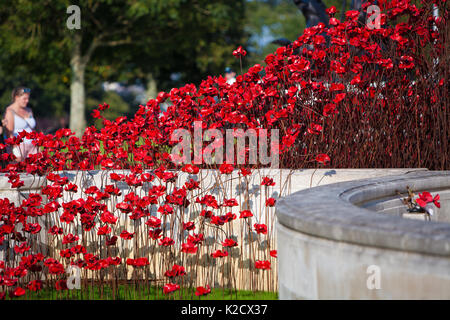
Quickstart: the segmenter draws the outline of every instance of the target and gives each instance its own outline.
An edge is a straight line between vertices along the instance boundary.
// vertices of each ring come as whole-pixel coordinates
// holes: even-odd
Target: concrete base
[[[443,259],[439,257],[358,245],[342,242],[338,242],[301,233],[278,224],[278,256],[280,261],[279,266],[279,299],[450,299],[450,259]],[[379,290],[375,277],[379,269]]]
[[[403,175],[332,184],[298,192],[279,200],[277,207],[277,230],[279,293],[280,299],[450,299],[450,225],[448,221],[448,209],[450,205],[450,171],[431,171],[427,172],[414,172]],[[441,194],[441,209],[435,211],[432,221],[420,221],[420,215],[409,215],[407,220],[402,212],[400,197],[396,192],[405,190],[408,185],[418,192],[427,191]]]

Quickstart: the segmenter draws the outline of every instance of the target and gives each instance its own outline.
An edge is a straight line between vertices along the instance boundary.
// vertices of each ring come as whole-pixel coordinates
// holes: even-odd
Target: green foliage
[[[249,52],[253,53],[252,60],[256,63],[260,62],[269,53],[274,51],[278,46],[270,43],[266,43],[268,39],[286,38],[292,40],[296,39],[305,27],[305,20],[302,14],[294,4],[292,0],[268,0],[264,1],[258,0],[253,0],[248,2],[246,28],[247,32],[252,34],[249,45],[253,49]]]
[[[249,42],[249,49],[248,66],[252,66],[256,63],[261,63],[266,55],[275,51],[279,46],[272,43],[270,41],[281,38],[285,38],[293,41],[301,35],[306,25],[305,19],[301,11],[297,8],[292,0],[249,0],[247,3],[245,29],[246,32],[251,35]],[[339,19],[343,1],[341,0],[323,0],[326,7],[335,6],[340,12],[336,15]],[[349,8],[351,1],[347,0],[347,9]]]
[[[60,117],[64,115],[64,110],[68,110],[70,101],[69,90],[68,83],[70,79],[66,76],[62,76],[59,74],[35,74],[29,71],[29,67],[22,65],[18,65],[13,72],[6,71],[0,63],[0,77],[3,81],[0,81],[0,112],[3,112],[12,102],[11,92],[14,87],[21,85],[31,88],[30,104],[34,114],[38,117]]]
[[[82,52],[86,53],[95,38],[103,43],[97,47],[86,69],[87,114],[93,105],[107,101],[111,106],[110,116],[133,112],[136,106],[135,101],[100,91],[98,86],[105,81],[119,81],[126,84],[138,82],[146,84],[149,73],[155,78],[158,90],[166,90],[188,83],[198,83],[209,75],[220,75],[226,65],[239,71],[239,61],[230,54],[240,44],[248,49],[249,54],[244,60],[245,66],[261,63],[266,55],[278,47],[269,41],[279,38],[294,40],[302,33],[305,26],[305,19],[292,0],[241,0],[237,1],[219,0],[95,0],[81,0],[76,3],[81,9],[81,30],[69,30],[66,26],[66,8],[73,3],[68,0],[2,0],[0,7],[0,75],[0,111],[10,104],[11,89],[19,85],[26,85],[32,89],[31,104],[38,116],[61,116],[69,112],[71,71],[69,63],[73,46],[73,36],[77,33],[82,35]],[[338,10],[342,10],[342,0],[324,0],[327,6],[335,5]]]
[[[96,91],[90,93],[87,99],[86,104],[86,110],[88,114],[92,112],[100,104],[107,102],[112,108],[111,107],[103,112],[102,114],[105,118],[109,120],[113,120],[121,116],[130,114],[130,106],[120,95],[113,91],[96,90]],[[86,117],[91,121],[88,125],[94,124],[92,117]],[[96,126],[99,127],[102,121],[98,120],[94,122],[96,122]]]
[[[32,102],[45,115],[61,114],[69,110],[71,73],[70,64],[75,35],[82,37],[81,49],[82,55],[87,55],[94,41],[96,44],[88,63],[86,73],[86,93],[90,93],[104,81],[121,81],[125,83],[133,83],[139,79],[143,84],[149,73],[153,74],[160,90],[190,82],[197,83],[208,75],[221,73],[224,67],[234,61],[231,51],[238,45],[244,43],[243,20],[245,16],[245,1],[211,0],[190,1],[186,0],[81,0],[76,3],[81,9],[81,30],[70,30],[66,27],[67,7],[73,3],[67,0],[3,0],[0,4],[0,73],[4,80],[0,85],[0,104],[9,103],[9,95],[13,87],[23,83],[33,89]],[[174,81],[173,74],[179,75]],[[120,108],[115,113],[122,112]]]
[[[157,287],[153,286],[136,288],[132,285],[119,285],[118,290],[115,300],[166,300],[173,299],[177,300],[181,299],[188,300],[277,300],[279,295],[275,292],[263,292],[257,291],[255,292],[243,290],[233,291],[228,289],[216,288],[212,288],[211,292],[208,296],[199,297],[195,296],[195,288],[184,288],[168,295],[164,295],[161,287]],[[113,294],[110,285],[90,287],[77,290],[77,289],[62,291],[57,291],[53,289],[46,288],[38,292],[27,291],[27,295],[14,299],[21,300],[109,300],[113,300]]]

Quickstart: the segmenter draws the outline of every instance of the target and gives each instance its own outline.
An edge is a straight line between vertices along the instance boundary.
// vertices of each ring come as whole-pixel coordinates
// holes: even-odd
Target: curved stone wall
[[[450,299],[450,225],[447,220],[450,203],[450,171],[411,172],[402,175],[333,184],[301,191],[279,200],[276,209],[278,224],[279,299]],[[421,221],[403,218],[399,192],[405,194],[407,185],[417,192],[426,190],[441,195],[441,209],[437,211],[433,217],[434,221]]]
[[[4,174],[0,174],[0,199],[6,198],[15,203],[16,205],[20,205],[21,201],[27,198],[29,193],[40,193],[41,188],[46,185],[46,181],[45,177],[41,177],[33,175],[27,174],[21,174],[20,180],[24,182],[23,186],[19,188],[11,188],[8,177]]]

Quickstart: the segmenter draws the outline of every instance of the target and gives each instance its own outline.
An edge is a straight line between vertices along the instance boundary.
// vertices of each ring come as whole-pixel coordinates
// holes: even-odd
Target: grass
[[[162,287],[157,287],[153,286],[148,288],[142,287],[137,289],[132,286],[120,285],[117,293],[114,297],[110,286],[98,287],[89,287],[85,289],[77,289],[61,291],[51,288],[45,288],[38,292],[27,291],[25,295],[13,300],[278,300],[278,293],[274,292],[255,292],[243,290],[233,291],[228,289],[212,288],[211,292],[208,296],[197,297],[195,294],[195,288],[185,288],[166,295],[163,292]],[[8,295],[7,299],[11,299]]]

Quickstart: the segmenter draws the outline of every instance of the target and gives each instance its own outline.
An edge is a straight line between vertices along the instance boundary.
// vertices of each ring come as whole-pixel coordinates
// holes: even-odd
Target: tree
[[[223,69],[225,53],[232,59],[231,50],[243,41],[243,33],[240,21],[244,16],[244,1],[206,0],[187,1],[183,0],[82,0],[77,3],[81,12],[80,29],[69,29],[66,25],[76,22],[73,10],[67,15],[67,8],[72,4],[67,0],[43,0],[38,2],[31,0],[4,0],[0,6],[0,49],[7,54],[0,60],[3,67],[7,70],[19,66],[24,66],[26,72],[42,75],[47,74],[67,74],[70,65],[70,128],[79,135],[83,133],[85,123],[86,79],[90,64],[110,67],[109,77],[129,79],[139,78],[168,81],[173,73],[179,73],[181,78],[199,80],[208,72],[217,72]]]
[[[249,42],[249,59],[250,65],[261,62],[267,54],[274,52],[279,45],[274,44],[270,41],[277,39],[284,38],[292,41],[298,38],[302,34],[306,24],[305,19],[302,13],[292,0],[250,0],[247,4],[247,11],[245,27],[246,31],[252,35]],[[337,10],[344,11],[349,8],[348,4],[344,3],[340,0],[324,0],[325,7],[336,6]]]

